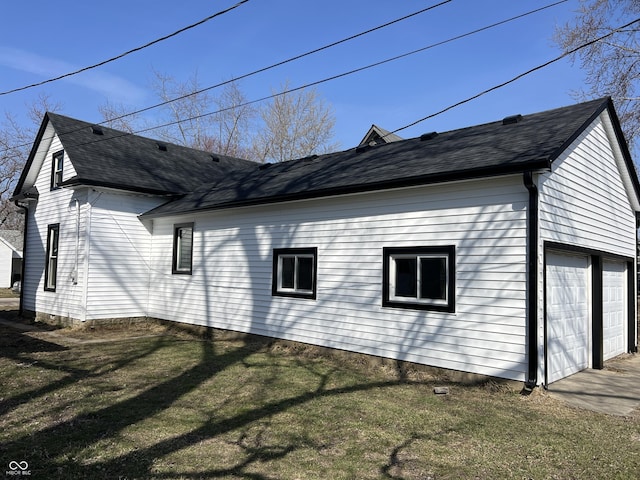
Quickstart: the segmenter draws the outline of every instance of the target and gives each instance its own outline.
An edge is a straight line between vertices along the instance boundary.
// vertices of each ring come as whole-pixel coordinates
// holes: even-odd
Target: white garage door
[[[590,302],[588,268],[589,264],[588,257],[549,253],[547,257],[546,276],[547,327],[548,381],[550,383],[587,368],[589,363]]]
[[[625,264],[616,262],[603,262],[603,358],[606,360],[626,352],[627,323],[626,294],[626,268]]]

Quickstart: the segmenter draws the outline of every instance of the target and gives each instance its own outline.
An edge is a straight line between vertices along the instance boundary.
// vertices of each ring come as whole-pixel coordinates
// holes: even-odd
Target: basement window
[[[443,246],[441,247],[415,247],[383,248],[383,306],[390,307],[455,312],[455,246]]]
[[[273,249],[272,295],[276,296],[283,296],[316,299],[316,293],[317,248],[290,248],[288,249]]]
[[[173,249],[172,274],[181,274],[192,275],[193,242],[193,235],[194,223],[174,224]]]

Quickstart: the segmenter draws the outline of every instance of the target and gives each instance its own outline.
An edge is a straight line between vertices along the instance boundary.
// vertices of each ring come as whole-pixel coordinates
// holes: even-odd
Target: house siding
[[[25,269],[23,308],[26,310],[83,321],[92,319],[146,316],[149,282],[149,258],[151,233],[137,216],[165,201],[156,197],[142,196],[110,191],[101,192],[86,188],[74,190],[61,188],[50,191],[52,155],[63,148],[56,136],[51,143],[35,181],[39,194],[38,202],[28,210],[28,253]],[[59,224],[59,245],[56,290],[44,291],[44,279],[48,225]],[[63,181],[75,175],[71,158],[65,156]]]
[[[151,209],[163,202],[156,197],[141,196],[122,193],[91,191],[89,199],[90,207],[90,229],[87,233],[89,253],[87,284],[87,320],[107,318],[137,317],[146,316],[149,285],[149,259],[151,243],[151,231],[139,220],[138,215]]]
[[[522,380],[526,369],[526,296],[527,192],[519,175],[497,179],[473,181],[223,211],[155,220],[151,261],[150,316],[177,321],[275,337],[446,368]],[[456,313],[412,310],[382,307],[382,247],[439,246],[456,246]],[[318,247],[317,300],[271,296],[272,254],[273,248]],[[171,260],[173,224],[194,221],[193,275],[171,275]]]
[[[636,224],[635,213],[630,201],[631,192],[627,191],[621,173],[622,166],[612,147],[617,141],[612,130],[608,113],[604,111],[553,163],[551,172],[539,176],[540,245],[538,263],[539,272],[543,272],[545,267],[544,241],[591,250],[602,253],[632,258],[636,258]],[[544,375],[545,313],[544,276],[540,274],[538,288],[538,341],[539,375]],[[589,292],[585,292],[586,297],[591,301]]]
[[[14,250],[7,246],[4,242],[0,241],[0,288],[7,288],[11,287],[12,283],[12,274],[14,267]]]
[[[39,193],[39,199],[35,205],[30,206],[28,215],[27,242],[28,255],[25,261],[25,277],[23,281],[23,309],[64,317],[79,318],[83,317],[82,304],[82,257],[84,249],[82,232],[85,228],[83,211],[86,196],[86,192],[76,192],[64,189],[50,190],[51,181],[52,155],[63,149],[56,135],[50,144],[34,183]],[[44,291],[44,274],[46,259],[46,248],[48,225],[59,224],[60,228],[56,292]],[[69,158],[65,156],[63,175],[64,180],[74,176],[75,172]],[[77,230],[77,220],[76,199],[80,207],[80,231]],[[77,254],[79,270],[77,275],[73,276],[76,263]],[[76,237],[80,232],[80,240],[76,251]],[[79,281],[74,282],[72,276]]]
[[[597,250],[627,257],[636,257],[636,240],[635,215],[628,198],[611,146],[613,139],[609,138],[603,121],[599,118],[577,138],[569,148],[553,163],[552,172],[541,175],[539,180],[540,192],[540,229],[542,241],[550,241]]]

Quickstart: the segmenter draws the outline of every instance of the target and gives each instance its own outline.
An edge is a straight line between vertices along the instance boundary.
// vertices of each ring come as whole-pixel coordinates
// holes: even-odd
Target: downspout
[[[75,251],[74,268],[71,279],[74,285],[78,285],[79,263],[79,255],[80,233],[80,206],[79,202],[76,198],[75,201],[76,225]]]
[[[537,332],[538,328],[537,322],[538,304],[538,228],[539,221],[538,206],[538,190],[533,179],[533,172],[525,171],[523,177],[523,182],[529,193],[528,214],[527,220],[528,240],[527,256],[528,262],[528,300],[527,311],[528,327],[527,331],[528,343],[528,366],[527,379],[525,383],[525,387],[531,390],[537,386],[538,358]]]

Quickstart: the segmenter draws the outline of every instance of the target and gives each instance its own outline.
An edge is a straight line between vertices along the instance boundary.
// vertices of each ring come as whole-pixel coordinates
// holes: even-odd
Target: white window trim
[[[455,245],[441,245],[436,246],[388,247],[383,247],[383,271],[382,294],[382,307],[427,310],[454,313],[456,300],[456,266]],[[420,298],[421,290],[421,269],[418,261],[422,258],[445,258],[445,276],[445,298]],[[416,295],[411,297],[396,295],[396,259],[416,259]]]
[[[305,298],[312,299],[316,299],[316,291],[317,287],[316,283],[317,273],[317,248],[286,248],[284,249],[274,249],[273,274],[274,275],[272,289],[273,296],[284,296]],[[306,258],[311,259],[311,279],[312,289],[298,288],[299,278],[298,279],[299,271],[298,267],[300,258]],[[283,279],[283,260],[289,258],[295,259],[294,268],[294,287],[286,287],[282,285]]]
[[[412,303],[419,303],[427,305],[433,305],[444,306],[448,305],[450,292],[448,287],[449,283],[449,254],[391,254],[388,256],[389,266],[389,299],[395,302]],[[424,258],[445,258],[445,299],[421,298],[421,275],[420,260]],[[395,295],[396,287],[395,281],[396,277],[396,259],[416,259],[416,272],[417,280],[415,297],[399,296]]]

